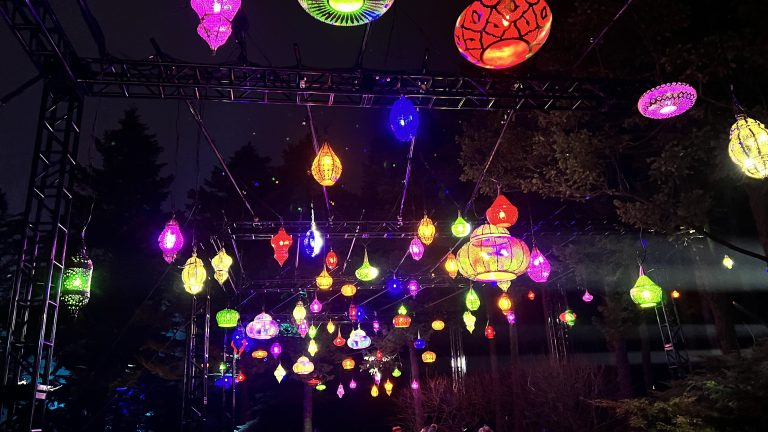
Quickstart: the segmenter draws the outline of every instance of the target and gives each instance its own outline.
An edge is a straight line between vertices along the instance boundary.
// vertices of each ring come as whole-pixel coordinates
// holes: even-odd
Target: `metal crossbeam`
[[[182,432],[197,432],[207,430],[206,426],[208,402],[209,352],[210,320],[210,293],[207,291],[193,297],[189,332],[187,340],[187,354],[185,363],[183,387]]]

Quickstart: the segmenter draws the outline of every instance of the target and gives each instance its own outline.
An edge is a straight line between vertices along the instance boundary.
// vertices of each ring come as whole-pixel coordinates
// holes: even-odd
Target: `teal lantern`
[[[640,275],[630,292],[630,296],[633,302],[637,304],[642,308],[649,308],[657,306],[662,302],[663,296],[663,289],[648,277],[644,275],[642,267],[640,269]]]
[[[84,246],[83,249],[69,258],[63,274],[61,293],[60,301],[72,315],[77,316],[81,308],[87,304],[90,298],[90,294],[93,268],[93,263],[88,256]]]
[[[233,309],[226,308],[219,311],[215,316],[218,327],[223,328],[232,328],[236,327],[239,321],[240,317],[239,312]]]

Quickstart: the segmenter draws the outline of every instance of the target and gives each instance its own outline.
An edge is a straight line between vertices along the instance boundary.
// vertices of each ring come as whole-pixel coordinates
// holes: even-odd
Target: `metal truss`
[[[682,379],[686,377],[689,372],[689,357],[685,345],[685,338],[680,324],[678,315],[674,300],[664,301],[655,307],[656,315],[663,344],[664,351],[667,363],[672,379]]]
[[[208,290],[203,294],[193,296],[189,332],[187,339],[187,354],[185,362],[183,386],[182,432],[195,432],[207,430],[208,388],[209,366],[209,347],[211,306],[210,305],[210,294]]]

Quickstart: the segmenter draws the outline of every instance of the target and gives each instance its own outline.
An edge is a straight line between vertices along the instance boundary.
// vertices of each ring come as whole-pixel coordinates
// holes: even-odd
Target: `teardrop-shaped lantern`
[[[475,311],[479,308],[480,304],[480,299],[474,289],[470,287],[466,295],[465,299],[465,303],[467,307],[470,311]]]
[[[370,281],[378,277],[379,272],[378,268],[371,266],[369,262],[368,255],[366,250],[364,254],[364,259],[362,264],[355,272],[356,277],[360,280],[366,282]]]
[[[540,252],[538,248],[534,246],[530,256],[530,262],[527,273],[531,280],[538,283],[543,283],[547,281],[551,272],[551,265],[544,255]]]
[[[313,301],[310,304],[310,311],[315,314],[320,313],[322,310],[322,304],[318,299],[316,296]]]
[[[434,224],[430,218],[425,215],[418,225],[417,232],[418,237],[424,245],[428,246],[432,243],[435,237],[436,233],[436,228]]]
[[[314,178],[320,185],[328,187],[334,185],[340,177],[342,172],[342,164],[327,142],[322,146],[312,164],[311,170]]]
[[[461,238],[465,237],[470,234],[471,230],[471,225],[461,216],[461,212],[459,211],[457,219],[452,223],[451,228],[452,234],[456,237]]]
[[[508,228],[515,224],[518,218],[518,210],[504,195],[499,194],[491,206],[486,212],[486,217],[489,223],[498,227],[504,228]]]
[[[277,233],[271,237],[270,243],[274,250],[274,257],[277,262],[282,266],[288,258],[289,254],[289,250],[293,242],[292,236],[288,235],[282,226]]]
[[[346,339],[345,339],[341,336],[340,331],[341,329],[339,328],[337,336],[333,341],[333,344],[338,347],[341,347],[345,345],[346,343]]]
[[[409,252],[412,258],[416,261],[421,260],[425,251],[425,247],[419,238],[414,238],[411,242],[409,246]]]
[[[212,266],[214,269],[214,277],[223,287],[223,285],[229,277],[229,270],[233,263],[233,259],[226,253],[224,248],[221,248],[217,255],[211,260]]]
[[[390,126],[396,138],[402,142],[407,142],[413,140],[416,136],[417,131],[419,124],[419,115],[417,110],[410,100],[401,96],[393,105],[390,112]]]

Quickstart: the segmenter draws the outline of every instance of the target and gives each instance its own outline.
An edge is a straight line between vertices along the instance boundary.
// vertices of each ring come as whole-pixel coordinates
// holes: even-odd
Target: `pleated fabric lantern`
[[[223,328],[232,328],[236,327],[239,321],[240,315],[237,311],[233,309],[226,308],[221,310],[217,313],[215,317],[218,327]]]
[[[390,126],[396,138],[402,142],[408,142],[415,139],[419,124],[419,117],[418,112],[412,102],[406,98],[401,96],[393,105],[390,111]]]
[[[214,269],[214,277],[220,285],[224,286],[223,285],[229,277],[229,270],[233,263],[233,259],[227,254],[224,248],[221,248],[217,255],[211,260],[212,266]]]
[[[276,234],[271,237],[270,243],[274,250],[274,257],[277,262],[282,266],[288,258],[289,254],[288,252],[293,242],[292,236],[287,234],[287,233],[283,227],[281,227]]]
[[[193,252],[192,256],[187,260],[182,271],[182,280],[186,291],[191,294],[196,295],[202,291],[207,275],[203,261],[197,257],[196,252]]]
[[[458,269],[464,276],[473,281],[486,282],[510,281],[525,273],[530,263],[530,252],[526,244],[522,241],[509,235],[508,231],[495,225],[486,224],[475,229],[471,235],[470,240],[459,249],[457,257],[458,263]]]
[[[663,299],[663,289],[648,277],[644,275],[643,268],[640,266],[639,277],[630,292],[630,296],[633,302],[640,306],[642,308],[649,308],[654,307],[661,303]]]
[[[527,273],[531,280],[538,283],[545,283],[549,278],[551,271],[551,264],[535,245],[530,255],[530,264],[527,270]]]
[[[515,224],[518,219],[518,210],[503,194],[498,194],[491,206],[486,210],[486,217],[489,223],[490,224],[502,228],[508,228]]]
[[[338,180],[342,173],[342,163],[326,141],[320,149],[312,164],[311,171],[315,179],[320,185],[328,187],[334,185]]]
[[[393,4],[395,0],[298,0],[302,8],[314,18],[325,23],[337,26],[356,26],[368,23],[382,16]]]
[[[741,114],[737,116],[737,120],[731,128],[729,145],[728,149],[729,155],[733,162],[738,165],[744,174],[752,178],[761,179],[768,177],[768,129],[760,122]]]
[[[92,276],[93,272],[93,263],[87,254],[84,246],[80,251],[67,258],[67,263],[62,276],[62,282],[60,298],[61,303],[72,316],[77,316],[79,312],[88,302],[90,298]]]
[[[424,245],[428,246],[432,243],[435,237],[436,233],[436,228],[434,224],[430,218],[425,215],[418,225],[417,232],[418,237]]]

